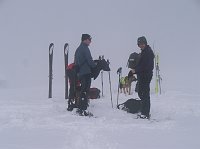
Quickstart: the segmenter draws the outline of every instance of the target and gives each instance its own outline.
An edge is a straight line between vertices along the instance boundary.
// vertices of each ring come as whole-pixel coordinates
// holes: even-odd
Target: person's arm
[[[85,52],[86,60],[88,64],[91,68],[94,68],[96,66],[92,58],[89,48],[86,48]]]

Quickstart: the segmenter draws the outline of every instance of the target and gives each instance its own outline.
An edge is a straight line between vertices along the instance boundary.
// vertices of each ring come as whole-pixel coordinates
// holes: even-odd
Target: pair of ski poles
[[[117,73],[119,76],[118,88],[117,101],[117,106],[119,103],[118,102],[119,98],[119,94],[120,84],[120,80],[122,72],[122,67],[120,67],[117,71]],[[111,103],[113,109],[113,107],[112,93],[111,85],[111,82],[110,71],[108,71],[109,77],[110,90],[111,98]],[[103,95],[103,70],[101,73],[102,88],[102,97]],[[109,61],[110,60],[107,60],[108,64],[110,64]]]
[[[109,79],[110,90],[111,100],[111,105],[113,109],[112,93],[112,91],[111,82],[110,71],[108,71]],[[101,72],[101,76],[102,90],[102,98],[104,96],[103,93],[103,84],[104,86],[103,81],[103,69]],[[104,59],[104,56],[99,56],[99,58],[100,60]],[[110,64],[109,60],[107,60],[108,66]]]

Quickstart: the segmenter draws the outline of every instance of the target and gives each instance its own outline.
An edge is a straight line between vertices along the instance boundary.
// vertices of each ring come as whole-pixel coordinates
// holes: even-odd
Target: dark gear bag
[[[100,93],[101,91],[97,88],[90,88],[88,98],[91,99],[96,99],[100,98]]]
[[[128,60],[127,64],[128,68],[135,69],[135,68],[139,61],[140,56],[141,55],[135,52],[133,53],[131,53]]]
[[[125,102],[121,104],[120,103],[117,107],[118,109],[126,111],[126,112],[134,114],[140,112],[141,110],[142,103],[141,100],[137,100],[137,97],[136,99],[130,98],[132,99],[129,99]]]

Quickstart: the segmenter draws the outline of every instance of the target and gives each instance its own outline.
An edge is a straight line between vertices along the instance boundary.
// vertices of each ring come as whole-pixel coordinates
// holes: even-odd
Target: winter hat
[[[89,39],[91,40],[92,39],[90,35],[88,34],[82,34],[81,41],[83,41]]]
[[[147,45],[147,41],[145,37],[143,36],[141,37],[139,37],[137,41],[138,46],[139,44],[143,44]]]

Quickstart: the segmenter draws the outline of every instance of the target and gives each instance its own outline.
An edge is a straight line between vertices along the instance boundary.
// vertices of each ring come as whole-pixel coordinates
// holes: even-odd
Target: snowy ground
[[[54,92],[54,99],[47,99],[47,90],[43,88],[15,89],[1,89],[0,96],[0,148],[3,149],[84,149],[129,149],[133,148],[142,149],[189,149],[187,148],[198,149],[200,145],[199,139],[200,135],[200,95],[194,95],[175,91],[171,92],[167,92],[161,96],[152,95],[152,107],[151,111],[152,117],[155,121],[135,119],[136,116],[132,114],[127,114],[126,112],[111,108],[110,95],[106,92],[104,97],[100,99],[91,101],[89,109],[97,118],[82,117],[76,115],[72,112],[66,111],[67,102],[65,100],[62,92]],[[120,103],[131,97],[136,97],[136,95],[128,96],[121,95],[120,96]],[[116,91],[113,96],[114,104],[116,104]]]

